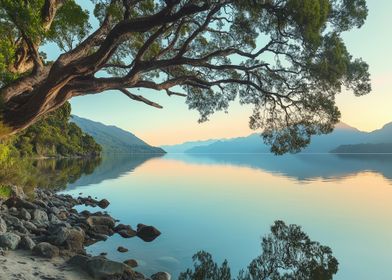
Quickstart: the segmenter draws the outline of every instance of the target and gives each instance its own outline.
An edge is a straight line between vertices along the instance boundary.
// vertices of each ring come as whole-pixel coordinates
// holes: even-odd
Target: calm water
[[[63,191],[76,196],[80,193],[107,199],[112,203],[107,209],[113,216],[134,227],[139,223],[155,225],[163,234],[152,243],[146,243],[137,238],[127,239],[114,235],[105,242],[100,242],[88,248],[91,253],[108,252],[109,257],[119,260],[133,258],[139,261],[139,270],[147,274],[164,270],[176,275],[191,265],[191,255],[200,250],[209,251],[219,263],[227,258],[233,271],[246,267],[249,262],[260,253],[260,237],[268,233],[270,225],[279,218],[287,223],[301,225],[311,238],[331,247],[340,264],[336,279],[372,280],[392,280],[392,156],[384,155],[341,156],[335,155],[304,155],[277,157],[270,155],[166,155],[162,157],[148,158],[139,156],[131,158],[108,158],[91,174],[83,176]],[[117,253],[116,248],[121,245],[129,248],[129,253]]]

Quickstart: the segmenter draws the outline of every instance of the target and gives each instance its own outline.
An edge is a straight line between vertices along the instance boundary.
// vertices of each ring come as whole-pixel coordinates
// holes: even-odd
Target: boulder
[[[19,218],[20,218],[24,220],[26,220],[26,221],[31,219],[31,215],[30,214],[25,208],[21,208],[19,212]]]
[[[20,236],[10,232],[5,232],[7,233],[0,234],[0,247],[5,248],[12,249],[10,250],[15,250],[18,246],[21,239]]]
[[[121,246],[120,245],[117,249],[118,252],[123,253],[128,252],[128,249],[124,247]]]
[[[49,243],[45,242],[42,242],[38,244],[33,248],[33,254],[35,254],[35,255],[47,258],[53,258],[59,256],[59,248]]]
[[[36,209],[37,207],[36,205],[30,202],[19,197],[12,196],[3,203],[9,208],[13,208],[11,207],[30,209]]]
[[[141,224],[138,224],[137,227],[137,231],[136,235],[144,241],[146,242],[150,242],[156,239],[161,233],[161,232],[154,227]]]
[[[77,266],[88,273],[92,277],[95,279],[135,279],[134,274],[132,270],[126,265],[122,263],[110,260],[107,259],[101,256],[94,257],[90,257],[77,255],[68,260],[71,265]]]
[[[53,244],[60,246],[65,246],[65,248],[71,251],[79,253],[83,252],[83,245],[85,240],[84,235],[81,231],[73,228],[61,227],[55,235],[51,236],[50,240],[51,240]]]
[[[5,221],[0,217],[0,234],[3,233],[7,232],[7,226]]]
[[[28,236],[26,235],[27,236],[22,236],[21,240],[19,244],[19,248],[26,250],[33,250],[33,249],[36,245],[34,241]]]
[[[159,272],[155,274],[150,277],[151,279],[152,280],[171,280],[171,275],[169,273],[165,272]]]
[[[99,201],[97,205],[101,208],[104,209],[108,207],[110,203],[109,202],[107,199],[103,199]]]
[[[112,229],[115,227],[115,222],[113,218],[109,216],[105,215],[92,215],[86,219],[87,224],[91,226],[92,227],[99,225],[103,225],[108,227]]]
[[[47,226],[49,222],[49,219],[47,213],[44,211],[39,209],[35,209],[33,212],[33,223],[37,225],[38,226]]]
[[[136,236],[136,231],[133,230],[130,225],[118,224],[114,229],[114,231],[118,233],[118,234],[124,238],[130,238]]]
[[[138,265],[137,261],[133,259],[127,259],[129,260],[125,260],[124,263],[125,264],[133,268],[137,267]]]

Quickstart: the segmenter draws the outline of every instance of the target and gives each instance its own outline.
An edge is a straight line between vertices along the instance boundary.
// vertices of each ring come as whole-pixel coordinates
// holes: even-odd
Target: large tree
[[[216,111],[227,110],[230,102],[236,99],[242,104],[250,104],[255,107],[250,122],[251,128],[261,130],[265,140],[271,144],[274,152],[279,153],[297,150],[309,143],[311,135],[331,132],[340,115],[335,103],[335,97],[345,86],[356,95],[362,95],[371,91],[367,64],[360,59],[353,59],[342,40],[341,33],[362,26],[367,15],[366,0],[91,0],[95,3],[94,15],[100,23],[96,30],[92,30],[89,11],[83,9],[73,0],[0,0],[0,54],[1,136],[12,135],[24,129],[46,114],[58,108],[72,97],[90,94],[97,94],[107,90],[117,90],[134,100],[160,108],[158,104],[134,93],[134,88],[144,88],[173,95],[185,96],[189,108],[200,111],[200,121],[204,121]],[[56,43],[63,52],[55,61],[48,61],[39,47],[50,42]]]

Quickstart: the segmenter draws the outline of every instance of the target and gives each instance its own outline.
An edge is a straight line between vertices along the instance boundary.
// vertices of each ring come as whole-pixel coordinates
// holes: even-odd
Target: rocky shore
[[[129,225],[120,224],[115,219],[105,212],[99,211],[93,213],[86,210],[79,212],[73,208],[78,205],[84,205],[104,209],[110,204],[106,199],[98,200],[88,197],[81,197],[75,198],[69,195],[63,195],[47,190],[36,189],[34,199],[28,199],[20,189],[12,186],[12,194],[10,198],[0,201],[0,264],[7,268],[0,272],[0,279],[85,279],[122,280],[140,280],[144,279],[159,280],[166,280],[171,279],[170,273],[160,272],[148,277],[134,270],[138,263],[134,259],[127,260],[123,263],[110,260],[103,255],[93,256],[86,254],[85,247],[103,240],[114,234],[118,234],[124,238],[136,237],[148,242],[152,241],[161,234],[155,227],[139,224],[135,230]],[[13,272],[9,265],[13,263],[15,267],[22,265],[33,269],[31,273],[18,272],[18,268]],[[125,252],[127,248],[119,247],[117,250]],[[20,260],[22,255],[25,260]]]

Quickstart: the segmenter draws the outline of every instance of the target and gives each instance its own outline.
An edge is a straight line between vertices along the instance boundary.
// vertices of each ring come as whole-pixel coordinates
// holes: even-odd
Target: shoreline
[[[154,280],[171,280],[171,275],[166,272],[160,272],[148,277],[136,271],[137,261],[130,259],[123,263],[110,260],[103,255],[91,256],[86,253],[86,247],[99,241],[103,241],[114,234],[118,234],[124,238],[140,238],[147,242],[151,242],[161,234],[155,227],[139,224],[135,230],[129,225],[120,224],[105,211],[90,212],[86,210],[79,212],[73,207],[81,205],[104,209],[110,204],[106,199],[96,200],[90,197],[80,197],[75,198],[69,195],[59,194],[49,190],[35,189],[34,199],[29,200],[20,188],[12,186],[11,196],[5,200],[0,200],[0,266],[9,268],[0,270],[0,279],[18,279],[24,280],[53,279],[74,280],[78,279],[135,280],[149,279]],[[118,247],[119,251],[127,248]]]

